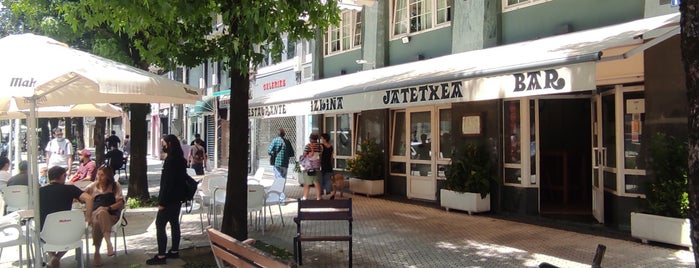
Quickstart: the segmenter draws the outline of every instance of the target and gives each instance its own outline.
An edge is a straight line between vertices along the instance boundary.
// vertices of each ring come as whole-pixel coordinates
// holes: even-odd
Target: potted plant
[[[360,143],[360,148],[354,157],[347,160],[347,169],[350,173],[350,191],[354,193],[360,193],[365,194],[368,196],[384,194],[384,186],[383,153],[374,139],[365,139]]]
[[[645,244],[649,240],[689,247],[691,243],[689,234],[690,228],[688,216],[689,204],[687,190],[687,176],[688,172],[687,159],[687,147],[685,143],[663,133],[658,133],[653,138],[650,148],[650,157],[649,165],[654,175],[654,180],[648,184],[643,213],[637,212],[631,212],[631,232],[633,237],[640,238]]]
[[[455,153],[452,157],[452,162],[445,172],[446,179],[444,188],[440,190],[440,205],[448,210],[451,208],[466,211],[470,214],[474,212],[482,212],[490,210],[490,193],[491,185],[496,182],[494,179],[493,164],[491,157],[484,145],[470,144],[466,144],[463,149]]]

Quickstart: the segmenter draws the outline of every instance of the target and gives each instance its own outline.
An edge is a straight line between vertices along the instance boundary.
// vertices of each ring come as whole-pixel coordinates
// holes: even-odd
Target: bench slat
[[[346,220],[351,221],[352,217],[351,213],[343,212],[299,212],[296,218],[299,220]]]
[[[234,254],[217,245],[212,245],[212,249],[214,256],[215,256],[219,258],[226,263],[231,265],[235,267],[246,268],[255,268],[257,267],[249,263],[245,260],[238,257]]]
[[[310,208],[318,208],[329,209],[333,208],[340,209],[351,209],[351,199],[338,199],[334,200],[303,200],[303,202],[299,202],[299,210]]]
[[[353,237],[349,236],[307,236],[301,235],[297,238],[301,241],[351,241]]]
[[[293,267],[291,264],[283,262],[249,245],[243,243],[223,233],[212,228],[208,228],[207,231],[211,243],[212,251],[214,256],[235,267],[269,267],[273,268],[282,267]]]

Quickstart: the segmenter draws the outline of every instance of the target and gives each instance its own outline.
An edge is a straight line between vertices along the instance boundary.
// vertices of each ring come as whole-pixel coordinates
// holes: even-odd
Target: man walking
[[[59,128],[55,128],[53,131],[54,138],[47,144],[45,148],[46,154],[47,164],[46,168],[48,169],[54,166],[58,166],[62,167],[66,170],[67,174],[71,174],[72,169],[73,155],[73,148],[72,144],[68,140],[64,138],[63,134],[63,130]]]
[[[293,146],[288,139],[285,138],[285,130],[282,128],[278,128],[278,137],[274,138],[270,144],[268,150],[268,155],[270,155],[270,165],[274,166],[275,179],[286,179],[287,175],[288,167],[290,158],[295,156],[295,154]]]

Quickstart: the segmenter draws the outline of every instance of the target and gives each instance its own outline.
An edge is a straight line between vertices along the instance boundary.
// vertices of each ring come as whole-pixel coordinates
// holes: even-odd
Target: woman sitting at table
[[[92,216],[91,220],[92,224],[92,237],[95,248],[94,259],[94,266],[102,266],[101,257],[99,253],[103,237],[107,246],[107,255],[111,257],[115,255],[114,249],[110,239],[111,229],[113,225],[117,222],[120,215],[120,211],[123,207],[124,203],[121,186],[114,179],[114,174],[111,168],[107,166],[101,166],[96,173],[97,180],[86,187],[85,192],[89,194],[93,197],[94,201]]]

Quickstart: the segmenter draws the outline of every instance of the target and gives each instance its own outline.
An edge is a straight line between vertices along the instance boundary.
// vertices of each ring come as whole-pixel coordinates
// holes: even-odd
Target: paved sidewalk
[[[346,194],[345,197],[353,197],[354,221],[354,251],[353,266],[358,267],[535,267],[542,262],[547,262],[563,267],[589,267],[597,245],[604,244],[607,249],[602,265],[606,267],[695,267],[691,251],[643,244],[629,239],[617,239],[504,220],[482,214],[470,216],[466,213],[447,211],[439,208]],[[108,258],[103,247],[102,252],[104,267],[144,267],[145,260],[153,256],[156,250],[154,219],[155,211],[150,209],[128,211],[127,242],[129,254],[124,254],[121,237],[119,237],[117,257]],[[282,207],[285,226],[280,222],[277,207],[272,208],[274,223],[268,217],[264,236],[260,231],[250,229],[249,236],[292,252],[292,239],[296,231],[292,218],[296,212],[296,203],[292,202]],[[347,242],[305,242],[304,247],[304,267],[347,267]],[[205,251],[209,241],[201,232],[198,213],[183,217],[181,249],[199,248]],[[5,249],[0,262],[0,267],[18,266],[17,247]],[[152,187],[150,192],[157,192],[159,174],[150,171],[159,170],[159,161],[149,161],[149,183]],[[302,189],[294,179],[289,179],[285,191],[288,197],[293,199],[301,196]],[[341,231],[347,227],[331,222],[317,225],[322,232]],[[65,256],[61,267],[75,267],[76,263],[72,256]],[[168,260],[166,267],[184,267],[183,260]]]

